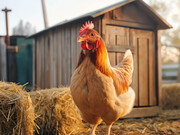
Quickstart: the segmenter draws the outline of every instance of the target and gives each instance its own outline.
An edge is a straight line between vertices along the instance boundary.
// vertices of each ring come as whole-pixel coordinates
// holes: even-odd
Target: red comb
[[[83,25],[83,28],[82,26],[79,32],[80,37],[81,36],[87,32],[87,30],[92,29],[94,28],[94,24],[91,22],[93,21],[89,22],[89,21],[84,24],[86,25]]]

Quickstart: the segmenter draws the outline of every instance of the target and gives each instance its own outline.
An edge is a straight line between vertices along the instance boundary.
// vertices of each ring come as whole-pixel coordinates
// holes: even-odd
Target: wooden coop
[[[60,23],[36,34],[31,36],[35,39],[34,46],[34,69],[33,67],[34,75],[34,88],[46,88],[57,87],[62,85],[69,86],[71,77],[77,64],[78,59],[81,48],[79,43],[76,42],[79,35],[79,31],[82,25],[85,21],[92,20],[95,25],[95,29],[101,34],[106,44],[110,59],[110,61],[113,66],[119,63],[122,59],[125,51],[130,48],[133,53],[134,61],[134,73],[132,86],[136,94],[135,107],[133,111],[129,116],[133,117],[150,116],[156,115],[159,110],[159,107],[161,103],[161,54],[160,31],[162,29],[170,29],[172,26],[159,16],[154,10],[141,0],[126,0],[110,6],[84,15],[74,19]]]

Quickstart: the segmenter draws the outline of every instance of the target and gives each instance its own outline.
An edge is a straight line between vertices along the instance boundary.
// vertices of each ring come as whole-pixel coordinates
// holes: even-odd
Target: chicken
[[[111,134],[110,133],[111,127],[113,123],[121,117],[122,117],[129,113],[132,109],[134,104],[135,96],[134,90],[128,86],[132,83],[133,63],[133,59],[131,51],[127,50],[121,63],[115,67],[111,67],[106,47],[103,40],[98,32],[94,30],[94,25],[91,21],[87,23],[80,29],[78,42],[81,42],[81,46],[82,48],[77,66],[72,76],[71,81],[71,85],[70,87],[72,96],[75,103],[78,108],[83,120],[94,125],[91,131],[91,135],[95,135],[95,130],[98,125],[103,121],[107,124],[107,135]]]

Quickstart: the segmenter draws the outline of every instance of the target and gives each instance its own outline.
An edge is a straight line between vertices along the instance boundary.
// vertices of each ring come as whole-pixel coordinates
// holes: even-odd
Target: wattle
[[[83,50],[86,50],[86,44],[84,43],[82,43],[81,46]]]
[[[88,44],[86,41],[86,43],[82,43],[81,46],[83,50],[86,50],[87,47],[88,50],[92,50],[93,49],[93,45],[92,44]]]
[[[86,43],[86,47],[88,50],[92,50],[93,49],[93,45],[91,44]]]

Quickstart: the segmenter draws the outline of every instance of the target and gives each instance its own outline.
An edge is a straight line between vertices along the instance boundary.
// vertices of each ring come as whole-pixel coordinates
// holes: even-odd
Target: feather
[[[130,85],[132,81],[133,65],[133,58],[132,54],[130,50],[127,50],[125,53],[125,54],[122,61],[121,62],[121,63],[116,66],[112,68],[114,72],[114,75],[112,76],[114,81],[116,90],[118,95],[128,91],[129,85]]]

